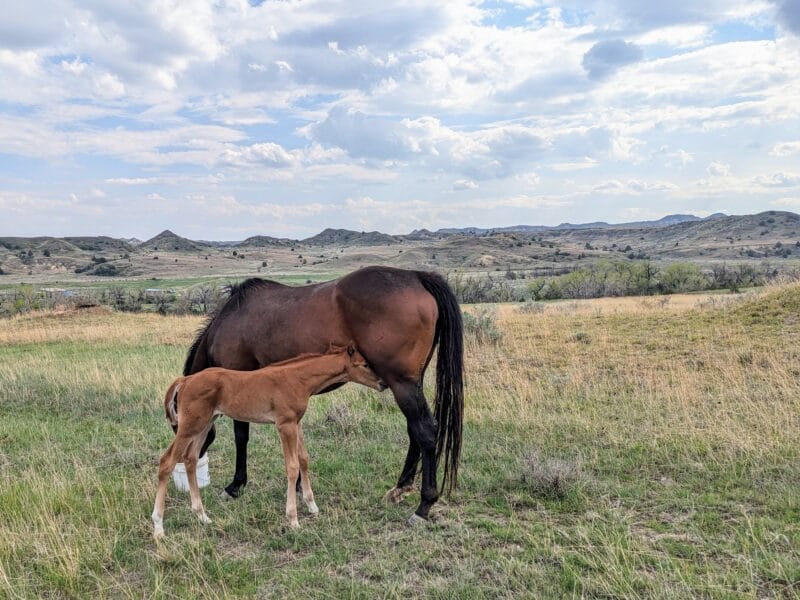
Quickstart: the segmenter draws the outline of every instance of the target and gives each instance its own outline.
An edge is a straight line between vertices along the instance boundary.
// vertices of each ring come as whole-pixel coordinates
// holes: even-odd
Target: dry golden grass
[[[506,305],[499,313],[500,326],[505,334],[501,344],[485,347],[470,346],[468,368],[470,393],[480,400],[468,406],[468,417],[479,422],[496,418],[499,410],[505,418],[528,422],[552,421],[556,428],[561,415],[551,411],[554,395],[585,405],[582,425],[589,429],[606,427],[602,413],[619,412],[624,415],[615,430],[618,439],[642,438],[657,443],[664,438],[700,435],[726,452],[765,450],[779,446],[800,435],[800,387],[798,383],[800,348],[796,345],[798,328],[793,322],[778,336],[763,336],[735,316],[726,316],[726,308],[697,309],[717,296],[682,295],[663,303],[659,298],[624,298],[551,304],[540,314],[524,314]],[[626,396],[625,406],[614,406],[614,397]]]
[[[204,320],[195,316],[164,317],[155,313],[117,313],[106,307],[95,307],[87,309],[27,313],[3,320],[0,330],[0,344],[41,344],[55,342],[93,342],[129,345],[148,343],[188,346]]]
[[[717,292],[705,293],[677,294],[654,296],[614,297],[546,302],[539,303],[541,311],[546,314],[596,315],[621,314],[651,312],[655,310],[682,311],[694,309],[715,301],[723,302],[730,296]],[[498,316],[507,317],[517,313],[522,305],[518,303],[504,303],[496,305]]]

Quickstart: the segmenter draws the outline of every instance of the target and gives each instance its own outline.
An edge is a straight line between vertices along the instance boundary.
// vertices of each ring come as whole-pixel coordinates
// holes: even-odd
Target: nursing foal
[[[192,509],[203,523],[211,522],[203,508],[196,476],[198,455],[215,418],[222,414],[243,422],[276,424],[283,449],[287,478],[286,515],[292,528],[298,526],[295,486],[300,473],[303,499],[311,513],[318,513],[308,475],[308,454],[305,448],[300,422],[307,408],[309,397],[333,385],[351,381],[379,390],[386,389],[384,385],[352,343],[346,347],[332,346],[327,354],[306,354],[253,371],[237,371],[220,368],[209,368],[191,375],[180,377],[171,384],[164,399],[166,417],[177,435],[160,460],[158,487],[152,516],[156,540],[164,535],[163,517],[167,483],[176,463],[184,462],[189,485]]]

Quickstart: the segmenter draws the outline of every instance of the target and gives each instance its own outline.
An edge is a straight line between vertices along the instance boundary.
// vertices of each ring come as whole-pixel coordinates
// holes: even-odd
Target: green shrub
[[[710,283],[708,279],[703,273],[698,265],[691,263],[676,262],[669,265],[659,273],[659,288],[662,293],[669,293],[699,291],[708,288]]]
[[[487,308],[483,307],[472,312],[463,312],[463,320],[464,332],[466,336],[473,339],[479,343],[497,344],[502,338],[502,333],[497,324],[496,310],[493,308]]]

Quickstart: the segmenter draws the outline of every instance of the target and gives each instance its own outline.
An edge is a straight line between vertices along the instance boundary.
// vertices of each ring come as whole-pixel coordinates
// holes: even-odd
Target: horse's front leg
[[[236,453],[236,464],[234,477],[232,482],[226,487],[224,491],[228,498],[236,498],[241,494],[241,489],[247,482],[247,447],[249,439],[249,432],[250,424],[246,422],[234,420],[234,430]]]

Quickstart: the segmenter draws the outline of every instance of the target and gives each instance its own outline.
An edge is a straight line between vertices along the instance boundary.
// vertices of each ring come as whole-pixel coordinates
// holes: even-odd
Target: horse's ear
[[[352,357],[354,354],[356,350],[354,343],[351,341],[347,346],[347,351],[348,355]]]

